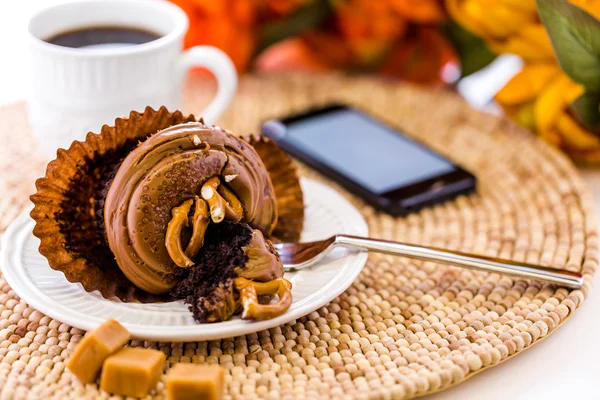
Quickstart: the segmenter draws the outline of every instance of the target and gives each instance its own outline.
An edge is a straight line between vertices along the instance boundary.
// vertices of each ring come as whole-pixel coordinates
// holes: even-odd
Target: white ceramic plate
[[[34,223],[26,211],[16,219],[7,230],[2,242],[1,266],[4,277],[15,292],[32,306],[51,317],[75,327],[86,330],[93,329],[108,318],[115,318],[125,326],[135,338],[164,341],[188,341],[211,340],[256,332],[283,324],[303,316],[327,304],[350,286],[363,268],[367,257],[366,253],[341,251],[329,257],[313,267],[286,274],[286,278],[292,282],[293,303],[289,310],[282,316],[267,321],[244,321],[238,318],[219,323],[199,324],[194,321],[190,312],[182,301],[152,304],[126,303],[104,299],[98,292],[87,293],[80,284],[69,283],[61,272],[51,270],[45,258],[38,253],[39,240],[32,235]],[[327,186],[304,178],[301,183],[305,197],[305,224],[302,236],[303,241],[321,240],[337,233],[342,233],[367,236],[368,232],[367,224],[358,210],[339,194]]]

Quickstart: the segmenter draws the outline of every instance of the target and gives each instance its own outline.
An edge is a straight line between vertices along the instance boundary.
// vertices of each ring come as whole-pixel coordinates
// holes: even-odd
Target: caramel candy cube
[[[185,363],[178,363],[167,372],[167,379],[166,388],[169,400],[194,400],[198,399],[209,400],[221,399],[223,396],[225,380],[224,369],[217,365],[204,365]]]
[[[110,319],[92,331],[88,332],[77,346],[74,352],[70,357],[67,363],[67,368],[83,383],[90,383],[95,381],[105,359],[110,355],[123,347],[130,338],[130,333],[120,324],[116,320]]]
[[[107,392],[126,396],[139,397],[145,397],[156,385],[162,375],[162,371],[165,359],[165,354],[158,350],[139,348],[124,348],[107,358],[103,366],[100,384],[101,389]]]

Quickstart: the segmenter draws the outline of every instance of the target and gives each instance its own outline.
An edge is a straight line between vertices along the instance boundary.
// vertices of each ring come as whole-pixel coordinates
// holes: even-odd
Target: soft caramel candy
[[[167,372],[167,379],[166,388],[169,400],[194,400],[198,399],[207,400],[221,399],[223,395],[225,378],[223,368],[217,365],[204,365],[184,363],[178,363]]]
[[[82,383],[90,383],[95,381],[105,359],[113,353],[122,348],[130,338],[130,333],[120,324],[115,320],[109,319],[93,331],[88,332],[78,345],[68,361],[67,367]]]
[[[145,397],[154,388],[161,377],[165,356],[163,352],[157,350],[140,348],[124,348],[107,358],[103,366],[100,385],[101,389],[107,392],[126,396],[139,397]]]

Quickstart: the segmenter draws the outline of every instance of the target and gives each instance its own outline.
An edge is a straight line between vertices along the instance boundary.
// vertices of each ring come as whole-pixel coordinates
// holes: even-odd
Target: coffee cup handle
[[[238,79],[236,69],[230,58],[221,50],[212,46],[195,46],[183,52],[176,61],[176,74],[182,83],[191,67],[203,67],[207,69],[215,76],[217,83],[217,93],[209,105],[200,115],[206,123],[214,123],[218,118],[227,108],[231,102],[236,92]]]

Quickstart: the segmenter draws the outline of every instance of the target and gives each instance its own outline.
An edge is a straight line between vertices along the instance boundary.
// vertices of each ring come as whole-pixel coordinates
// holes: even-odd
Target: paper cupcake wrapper
[[[299,181],[297,170],[290,157],[271,140],[263,136],[259,136],[251,135],[244,138],[257,152],[262,160],[270,176],[275,192],[278,208],[278,222],[272,234],[275,240],[283,242],[295,242],[299,241],[303,227],[304,219],[304,205],[303,196]]]
[[[118,118],[113,126],[103,126],[99,134],[89,132],[84,142],[74,141],[67,150],[61,149],[57,150],[57,158],[48,164],[45,177],[36,180],[37,192],[30,197],[34,205],[31,216],[37,222],[32,233],[41,240],[39,250],[47,259],[51,268],[62,272],[70,282],[80,283],[87,292],[98,291],[106,298],[117,297],[124,301],[138,300],[143,302],[158,301],[162,299],[138,289],[122,273],[105,243],[102,225],[98,227],[96,210],[103,205],[98,200],[103,190],[107,190],[105,180],[128,152],[153,133],[179,123],[195,121],[194,116],[183,116],[180,111],[170,112],[163,106],[157,112],[149,107],[142,113],[132,112],[128,118]]]

